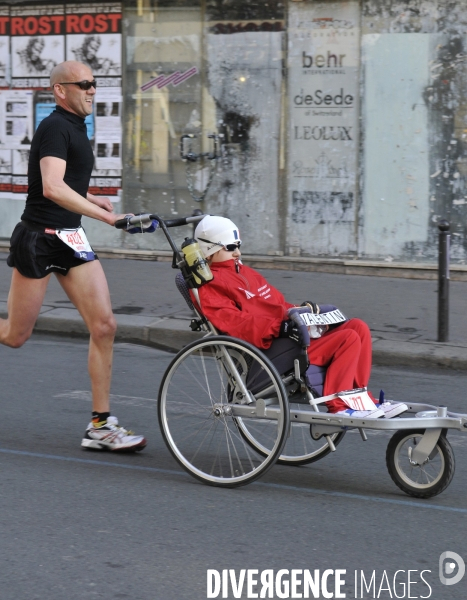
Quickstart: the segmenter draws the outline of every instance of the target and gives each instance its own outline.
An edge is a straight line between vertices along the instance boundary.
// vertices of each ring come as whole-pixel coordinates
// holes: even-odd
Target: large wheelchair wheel
[[[414,464],[411,460],[413,450],[420,441],[424,434],[424,430],[400,430],[393,435],[388,445],[386,455],[386,462],[389,473],[395,484],[408,495],[419,498],[428,498],[438,495],[448,487],[454,475],[455,465],[453,450],[445,435],[441,435],[434,449],[425,462],[421,465]]]
[[[293,422],[294,407],[303,408],[303,404],[296,404],[289,403],[291,419],[290,431],[283,450],[276,463],[284,465],[298,466],[313,463],[327,456],[332,451],[327,440],[324,436],[318,442],[312,438],[309,424]],[[271,421],[237,418],[238,426],[241,434],[250,446],[263,455],[267,454],[272,425]],[[331,439],[336,447],[342,440],[346,431],[330,434]]]
[[[176,355],[163,376],[158,397],[158,417],[163,437],[173,456],[184,469],[202,482],[218,486],[233,487],[249,483],[261,476],[274,464],[286,441],[289,425],[289,415],[286,391],[280,377],[271,362],[255,347],[243,341],[225,336],[213,336],[191,343]],[[263,408],[274,409],[259,412],[264,415],[260,420],[269,420],[271,424],[266,454],[255,451],[245,440],[239,431],[238,418],[234,413],[236,405],[251,406],[252,417],[258,418],[256,413],[257,399]],[[253,381],[247,381],[247,376],[252,366],[260,376]],[[242,414],[243,421],[249,421],[248,415]],[[249,397],[245,399],[245,390]]]

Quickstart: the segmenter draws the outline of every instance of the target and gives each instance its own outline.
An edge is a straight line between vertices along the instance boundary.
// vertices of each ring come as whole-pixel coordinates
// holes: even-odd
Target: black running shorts
[[[11,267],[15,267],[24,277],[35,279],[41,279],[54,272],[66,275],[71,268],[81,265],[87,261],[75,257],[74,251],[54,234],[45,233],[45,228],[31,225],[22,221],[15,227],[10,240],[10,252],[6,263]]]

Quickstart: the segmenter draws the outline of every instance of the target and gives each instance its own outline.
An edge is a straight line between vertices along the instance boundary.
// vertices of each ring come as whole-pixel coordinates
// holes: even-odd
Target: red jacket
[[[239,264],[237,268],[234,259],[220,263],[213,263],[209,266],[214,276],[213,280],[199,289],[202,312],[211,323],[220,331],[227,334],[247,341],[260,348],[266,349],[271,345],[273,338],[278,337],[281,322],[287,319],[287,309],[294,306],[286,302],[282,294],[266,281],[264,277],[252,268]]]

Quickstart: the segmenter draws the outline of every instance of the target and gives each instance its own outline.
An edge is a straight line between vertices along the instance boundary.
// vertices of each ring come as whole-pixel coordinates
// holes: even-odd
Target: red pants
[[[370,376],[372,359],[371,335],[367,324],[359,319],[351,319],[317,339],[311,341],[308,351],[310,363],[320,366],[327,366],[323,395],[327,395],[354,388],[367,387]],[[337,399],[326,402],[329,412],[334,413],[349,407],[341,400]],[[376,402],[371,394],[372,399]]]

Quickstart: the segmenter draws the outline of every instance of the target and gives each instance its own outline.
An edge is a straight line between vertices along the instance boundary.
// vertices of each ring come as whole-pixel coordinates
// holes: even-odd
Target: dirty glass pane
[[[139,1],[125,4],[124,23],[126,72],[124,86],[126,113],[124,183],[124,206],[127,211],[152,211],[165,216],[190,214],[196,209],[229,217],[236,221],[249,245],[246,252],[281,253],[283,246],[283,234],[280,224],[284,161],[283,118],[284,69],[283,58],[284,28],[284,8],[281,2],[214,1],[180,1]],[[166,248],[166,243],[158,236],[140,236],[124,242],[133,246]],[[182,160],[180,150],[192,160]]]
[[[124,21],[126,40],[126,78],[124,87],[126,107],[126,145],[127,151],[124,169],[124,205],[126,210],[134,212],[154,212],[166,217],[191,214],[197,203],[191,197],[187,189],[184,164],[180,158],[179,148],[181,135],[199,123],[202,106],[202,27],[200,2],[168,2],[138,3],[134,8],[125,10]],[[158,234],[154,236],[139,236],[126,242],[140,247],[155,246],[168,249],[167,244],[162,236]],[[152,82],[159,77],[158,83],[142,89],[143,85]]]
[[[206,62],[207,80],[206,93],[215,115],[214,125],[219,136],[221,158],[218,162],[216,176],[213,181],[212,190],[205,203],[210,212],[224,215],[233,219],[240,229],[246,253],[279,254],[283,252],[285,231],[283,225],[284,206],[282,193],[284,164],[284,106],[283,99],[285,91],[284,64],[284,32],[283,7],[282,3],[246,2],[220,2],[209,1],[207,5]]]

